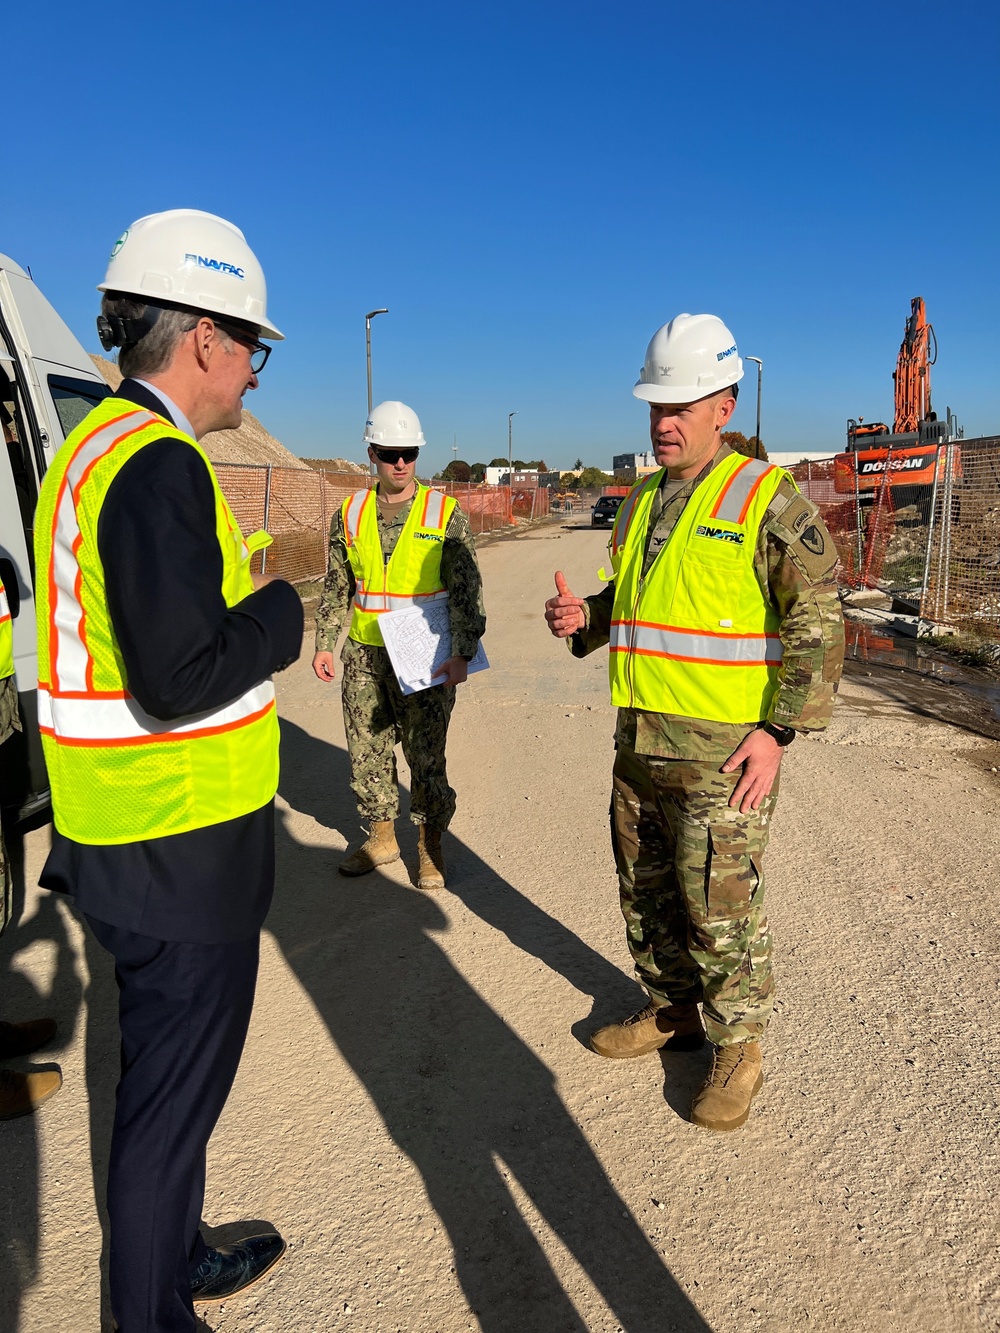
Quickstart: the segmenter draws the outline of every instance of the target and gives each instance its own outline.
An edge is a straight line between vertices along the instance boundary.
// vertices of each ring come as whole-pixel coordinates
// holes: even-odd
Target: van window
[[[95,406],[111,393],[110,389],[94,381],[82,380],[50,375],[48,381],[50,391],[64,435],[67,437]]]
[[[23,525],[26,534],[30,539],[34,511],[37,498],[37,487],[34,473],[25,443],[27,436],[16,390],[6,373],[0,372],[0,424],[14,482]]]

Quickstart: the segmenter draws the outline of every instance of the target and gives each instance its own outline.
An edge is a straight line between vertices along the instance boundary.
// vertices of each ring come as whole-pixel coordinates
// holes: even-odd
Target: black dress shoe
[[[48,1017],[19,1023],[0,1022],[0,1059],[15,1058],[32,1053],[48,1043],[56,1033],[57,1026],[54,1020]]]
[[[232,1245],[208,1250],[206,1256],[190,1275],[191,1296],[194,1302],[221,1301],[250,1287],[271,1270],[284,1254],[286,1245],[281,1236],[274,1231],[248,1237]]]

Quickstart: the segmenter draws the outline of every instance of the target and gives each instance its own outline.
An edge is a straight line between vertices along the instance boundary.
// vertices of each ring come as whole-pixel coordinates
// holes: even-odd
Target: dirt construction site
[[[944,684],[909,699],[895,677],[849,672],[829,731],[788,750],[766,869],[779,996],[765,1048],[765,1082],[745,1129],[721,1136],[690,1125],[686,1111],[710,1061],[707,1051],[604,1062],[585,1046],[591,1028],[642,1006],[625,947],[607,830],[613,724],[603,651],[581,662],[549,636],[540,611],[558,567],[578,595],[596,591],[607,535],[553,522],[482,547],[491,668],[461,687],[449,743],[449,773],[460,803],[447,840],[448,890],[432,896],[411,887],[415,830],[402,825],[403,860],[361,880],[340,878],[335,865],[361,831],[351,795],[338,689],[312,676],[309,632],[300,661],[277,680],[283,731],[276,898],[264,933],[256,1008],[240,1073],[210,1148],[204,1225],[216,1242],[274,1224],[289,1241],[284,1261],[242,1297],[198,1312],[216,1333],[558,1333],[799,1333],[973,1333],[1000,1329],[1000,1261],[996,1247],[1000,1033],[998,1026],[1000,746],[949,715]],[[110,1329],[102,1194],[118,1063],[113,967],[65,902],[36,888],[49,837],[43,827],[26,836],[19,885],[25,912],[0,945],[7,1019],[53,1013],[62,1029],[56,1046],[33,1061],[60,1065],[65,1086],[37,1115],[3,1124],[1,1333],[91,1333]]]

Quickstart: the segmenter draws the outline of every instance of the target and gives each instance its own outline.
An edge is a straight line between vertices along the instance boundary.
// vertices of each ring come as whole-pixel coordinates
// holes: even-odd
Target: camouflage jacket
[[[843,617],[833,573],[838,553],[815,505],[800,494],[790,479],[782,480],[766,512],[755,553],[755,567],[759,583],[780,616],[783,658],[769,720],[803,732],[820,730],[828,724],[845,657]],[[746,736],[749,723],[739,725],[625,709],[620,709],[615,740],[641,754],[709,762],[726,759]],[[643,570],[644,575],[669,537],[694,488],[732,451],[724,445],[699,475],[681,486],[658,491],[651,510]],[[585,601],[585,627],[568,640],[573,655],[581,657],[608,643],[614,596],[614,582]]]
[[[19,714],[19,705],[15,677],[12,675],[0,681],[0,745],[9,738],[14,732],[22,730]]]
[[[441,555],[441,577],[448,591],[453,654],[472,659],[486,627],[481,578],[476,556],[474,541],[465,512],[456,504],[447,526]],[[355,588],[355,581],[348,557],[343,528],[342,510],[338,508],[330,527],[329,566],[316,619],[315,651],[333,651],[348,615]],[[403,505],[391,521],[385,521],[381,513],[376,511],[384,559],[388,561],[398,540],[411,506]]]

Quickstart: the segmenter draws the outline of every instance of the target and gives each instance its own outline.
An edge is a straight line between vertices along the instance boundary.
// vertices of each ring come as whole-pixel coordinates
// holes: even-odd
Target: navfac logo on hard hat
[[[717,354],[717,361],[721,362],[731,356],[736,354],[738,345],[734,344],[732,346],[724,351]]]
[[[186,252],[184,262],[191,262],[201,268],[206,268],[214,271],[228,274],[243,280],[245,276],[243,269],[223,261]]]

